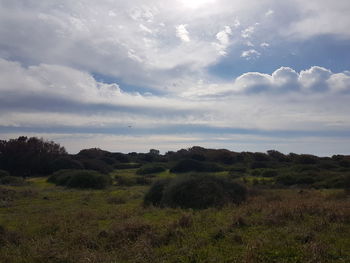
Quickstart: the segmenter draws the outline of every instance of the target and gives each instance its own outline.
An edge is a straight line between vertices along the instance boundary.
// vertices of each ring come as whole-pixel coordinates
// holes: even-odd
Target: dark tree
[[[56,158],[67,155],[66,150],[58,144],[51,141],[47,141],[34,137],[29,138],[23,136],[16,139],[11,139],[8,141],[1,141],[0,146],[0,161],[2,168],[8,171],[15,176],[20,176],[24,177],[38,175],[44,175],[50,173],[50,165]]]

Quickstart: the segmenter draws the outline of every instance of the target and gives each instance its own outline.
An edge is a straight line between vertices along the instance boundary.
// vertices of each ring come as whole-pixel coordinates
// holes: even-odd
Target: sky
[[[0,139],[16,138],[21,135],[42,137],[59,143],[71,153],[87,148],[96,147],[115,152],[146,152],[153,147],[163,152],[196,146],[244,151],[262,152],[273,149],[286,153],[305,153],[327,156],[335,154],[350,154],[350,0],[242,0],[99,0],[0,0]]]

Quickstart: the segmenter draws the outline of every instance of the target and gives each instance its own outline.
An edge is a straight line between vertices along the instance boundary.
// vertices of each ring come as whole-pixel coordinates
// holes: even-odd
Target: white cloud
[[[334,85],[334,89],[328,92],[312,89],[314,93],[304,91],[303,87],[294,88],[293,83],[302,84],[299,80],[299,74],[290,68],[280,68],[270,75],[254,72],[243,74],[232,83],[208,83],[204,81],[197,83],[197,90],[193,90],[186,97],[152,96],[125,92],[116,84],[107,84],[96,81],[89,73],[62,66],[43,64],[36,66],[24,67],[18,63],[0,59],[0,129],[4,126],[19,130],[24,127],[40,131],[59,129],[70,136],[67,140],[74,137],[74,133],[78,136],[96,138],[93,142],[104,148],[105,143],[98,144],[97,138],[109,140],[111,146],[119,146],[126,150],[143,149],[145,138],[152,138],[152,143],[157,142],[164,145],[167,150],[196,142],[206,145],[220,145],[220,141],[232,142],[235,129],[248,129],[254,134],[260,130],[267,131],[292,130],[310,132],[318,129],[327,131],[332,129],[341,132],[349,129],[350,118],[348,114],[349,110],[349,76],[348,72],[333,74],[325,81],[330,85]],[[77,140],[75,147],[79,149],[90,144]],[[312,68],[304,72],[323,72],[328,70],[319,68]],[[264,139],[275,141],[273,132]],[[116,134],[114,143],[108,134]],[[213,134],[223,134],[218,137],[213,138]],[[322,74],[313,74],[322,78]],[[127,146],[124,140],[130,140]],[[133,129],[127,127],[132,123]],[[209,141],[213,144],[204,144]]]
[[[250,49],[250,50],[243,51],[241,55],[241,57],[248,59],[248,60],[253,58],[257,58],[261,56],[261,53],[254,49]]]
[[[313,67],[312,67],[308,70],[301,71],[299,78],[299,80],[303,88],[307,90],[316,91],[324,91],[330,88],[327,84],[328,79],[331,77],[332,73],[330,70],[321,67],[315,66]]]
[[[249,26],[249,27],[243,30],[242,29],[241,36],[244,38],[250,38],[255,31],[255,27],[253,26]]]
[[[266,42],[264,42],[259,45],[263,48],[266,48],[270,46],[270,44]]]
[[[176,36],[179,38],[184,42],[189,42],[190,40],[189,33],[186,28],[188,26],[184,24],[182,24],[177,26],[176,27]]]
[[[216,34],[216,39],[217,39],[219,43],[214,43],[220,55],[224,55],[223,56],[227,54],[226,50],[230,44],[230,37],[232,34],[232,30],[230,26],[225,26],[224,29]]]
[[[327,81],[328,86],[330,87],[332,91],[339,92],[349,92],[350,90],[350,74],[347,72],[343,72],[345,73],[340,73],[331,75],[329,79]]]

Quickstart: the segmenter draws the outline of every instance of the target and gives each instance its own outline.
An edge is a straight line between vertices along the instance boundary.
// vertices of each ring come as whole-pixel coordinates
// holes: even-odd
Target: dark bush
[[[83,164],[76,160],[74,160],[71,158],[67,156],[68,157],[61,157],[57,159],[52,162],[51,167],[52,172],[53,172],[66,169],[84,169],[84,168]]]
[[[296,162],[302,164],[316,164],[318,162],[318,158],[316,156],[304,154],[302,154],[297,157]]]
[[[340,162],[339,160],[339,164],[341,167],[350,168],[350,161],[346,160],[341,160]]]
[[[48,182],[55,183],[53,184],[64,186],[71,188],[85,188],[100,189],[105,188],[110,185],[111,185],[111,181],[110,177],[106,175],[102,175],[95,171],[87,170],[62,170],[57,172],[56,172],[48,178]]]
[[[132,169],[139,168],[143,165],[142,164],[136,163],[117,163],[119,164],[115,164],[113,167],[116,169]]]
[[[86,159],[82,161],[83,164],[86,169],[93,170],[106,174],[107,174],[114,170],[113,169],[111,166],[100,160],[94,159]]]
[[[164,167],[160,166],[146,166],[142,167],[136,171],[136,174],[141,175],[151,174],[163,172],[166,170]]]
[[[171,179],[167,179],[169,178],[160,180],[154,182],[150,189],[149,190],[144,197],[144,204],[147,205],[161,206],[162,205],[163,193],[165,188],[169,183]]]
[[[10,176],[10,175],[7,171],[3,170],[0,170],[0,178]]]
[[[19,177],[9,176],[3,176],[5,177],[0,177],[0,184],[3,185],[20,186],[25,184],[25,180],[23,180],[23,179]]]
[[[292,185],[297,184],[297,178],[295,176],[289,175],[283,175],[276,177],[276,182],[279,184],[288,186]]]
[[[251,169],[267,168],[268,168],[268,164],[266,162],[256,161],[251,164]]]
[[[156,182],[145,196],[145,204],[150,203],[163,206],[187,208],[200,209],[204,209],[210,207],[220,207],[228,203],[240,203],[246,199],[246,189],[240,185],[223,178],[209,175],[192,175],[190,176],[178,177],[168,181]]]
[[[132,186],[137,185],[136,178],[137,177],[131,176],[115,176],[115,179],[118,185],[123,186]]]
[[[262,177],[274,177],[278,176],[278,172],[277,170],[267,169],[269,170],[264,170],[261,174]]]
[[[309,175],[304,175],[306,176],[301,176],[297,178],[297,184],[304,185],[308,185],[312,184],[316,181],[314,177]]]
[[[243,167],[233,167],[232,169],[231,167],[229,171],[235,173],[240,173],[242,174],[247,172],[247,168]]]
[[[210,163],[202,162],[191,159],[186,159],[177,163],[174,167],[170,169],[170,172],[175,173],[197,172],[218,172],[223,170],[224,169],[220,166],[214,163]]]

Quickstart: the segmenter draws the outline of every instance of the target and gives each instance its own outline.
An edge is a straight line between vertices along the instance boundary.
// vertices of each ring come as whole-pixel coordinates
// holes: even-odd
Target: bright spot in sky
[[[214,2],[216,0],[181,0],[181,1],[185,7],[194,9],[202,7],[207,4],[210,3]]]

